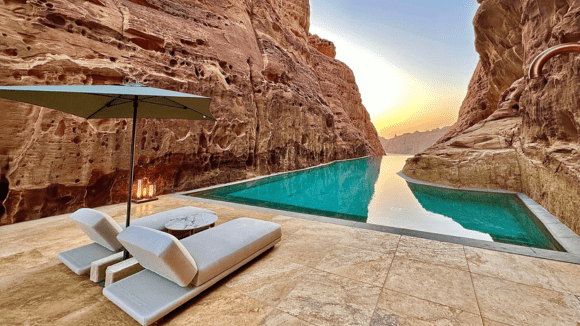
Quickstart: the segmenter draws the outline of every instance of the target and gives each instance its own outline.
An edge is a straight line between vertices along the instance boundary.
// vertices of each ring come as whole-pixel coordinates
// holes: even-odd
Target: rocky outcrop
[[[328,57],[335,58],[336,54],[336,49],[333,43],[330,41],[323,39],[320,38],[316,35],[311,35],[309,38],[309,42],[311,46],[312,46],[320,52],[328,56]]]
[[[274,0],[241,1],[228,3],[214,0],[198,1],[164,0],[93,0],[84,2],[65,0],[4,0],[0,10],[0,85],[95,84],[132,82],[137,78],[145,85],[213,97],[211,109],[218,122],[143,119],[138,124],[136,177],[149,177],[161,193],[170,193],[280,171],[292,170],[339,159],[383,154],[377,134],[361,101],[352,70],[334,58],[334,45],[309,34],[309,4],[307,0],[278,1]],[[92,207],[126,200],[131,123],[122,119],[88,121],[56,111],[0,99],[0,224],[7,224],[71,211],[83,206]]]
[[[432,130],[422,132],[416,131],[412,133],[407,133],[388,139],[379,136],[379,138],[386,153],[405,154],[414,155],[426,149],[431,146],[444,135],[448,131],[449,127],[445,127],[441,128],[437,128]]]
[[[481,58],[469,85],[469,90],[460,110],[458,121],[437,144],[408,160],[403,172],[412,178],[459,187],[471,187],[512,190],[525,193],[546,208],[575,232],[580,234],[580,186],[580,148],[579,144],[580,116],[580,54],[563,54],[550,59],[545,66],[542,77],[530,80],[527,76],[527,70],[535,56],[549,47],[564,43],[580,41],[580,4],[576,1],[529,1],[483,0],[474,19],[476,48]]]

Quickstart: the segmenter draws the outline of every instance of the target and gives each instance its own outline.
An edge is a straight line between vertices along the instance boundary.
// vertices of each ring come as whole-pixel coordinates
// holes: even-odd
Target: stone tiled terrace
[[[171,197],[163,195],[159,201],[134,206],[134,218],[182,206],[195,206],[214,210],[219,217],[218,224],[243,216],[272,221],[282,225],[283,240],[276,246],[158,322],[159,325],[494,325],[580,325],[580,265],[573,264],[345,226]],[[103,296],[101,286],[90,281],[87,276],[77,276],[56,258],[57,253],[91,242],[65,214],[35,221],[0,227],[0,325],[138,325],[135,321]],[[97,208],[120,221],[124,220],[125,206],[121,204]]]

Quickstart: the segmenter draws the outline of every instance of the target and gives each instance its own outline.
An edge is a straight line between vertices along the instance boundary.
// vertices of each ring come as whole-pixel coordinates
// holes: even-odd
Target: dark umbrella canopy
[[[0,98],[8,99],[38,105],[76,115],[87,119],[110,118],[133,118],[133,107],[135,96],[138,100],[138,107],[137,118],[188,119],[201,119],[214,120],[209,110],[210,98],[183,93],[148,87],[138,84],[130,84],[126,85],[83,85],[61,86],[6,86],[0,87]]]
[[[137,84],[115,85],[82,85],[60,86],[0,86],[0,98],[23,102],[41,106],[61,111],[88,119],[111,118],[133,118],[130,170],[128,192],[126,226],[130,226],[130,214],[134,163],[134,148],[136,124],[136,118],[184,119],[199,120],[215,120],[208,109],[212,98],[149,87],[139,84],[137,80]],[[127,250],[123,257],[127,258]]]

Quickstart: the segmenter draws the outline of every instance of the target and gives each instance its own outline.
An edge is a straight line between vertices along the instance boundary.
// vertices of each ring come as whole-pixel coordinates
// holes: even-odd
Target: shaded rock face
[[[379,138],[386,153],[405,154],[409,154],[414,155],[426,149],[431,146],[449,130],[449,127],[444,127],[422,132],[416,131],[413,133],[407,133],[387,139],[379,136]]]
[[[575,232],[580,234],[580,147],[579,141],[580,119],[580,54],[576,53],[558,55],[549,60],[544,67],[542,77],[531,80],[527,78],[527,70],[535,56],[549,47],[563,43],[580,41],[580,3],[576,1],[515,1],[483,0],[474,20],[476,48],[481,57],[469,86],[469,90],[460,110],[458,121],[438,143],[407,161],[404,173],[412,178],[459,187],[473,187],[511,190],[525,193],[546,208]]]
[[[95,0],[82,2],[62,0],[4,0],[0,10],[0,85],[95,84],[133,82],[137,77],[144,85],[213,97],[211,109],[218,122],[141,119],[137,126],[136,157],[136,178],[148,177],[157,187],[159,193],[169,193],[276,172],[302,168],[334,160],[384,153],[368,114],[362,104],[352,71],[344,64],[334,59],[333,44],[309,34],[309,2],[304,0],[285,1],[267,0],[228,2],[219,1],[139,0]],[[131,122],[121,119],[86,120],[52,110],[0,99],[0,224],[7,224],[126,200],[130,149]]]

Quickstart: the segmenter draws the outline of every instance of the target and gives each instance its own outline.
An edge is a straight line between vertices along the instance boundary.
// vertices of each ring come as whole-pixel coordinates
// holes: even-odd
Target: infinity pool
[[[340,218],[381,225],[477,239],[501,242],[560,251],[562,247],[557,243],[542,224],[527,208],[516,195],[458,190],[429,186],[408,182],[397,174],[403,167],[408,156],[396,155],[389,155],[377,158],[367,158],[337,162],[314,168],[276,175],[251,181],[190,193],[193,196],[330,217]]]

